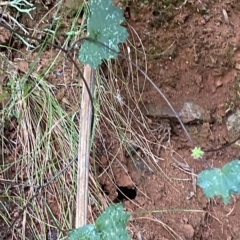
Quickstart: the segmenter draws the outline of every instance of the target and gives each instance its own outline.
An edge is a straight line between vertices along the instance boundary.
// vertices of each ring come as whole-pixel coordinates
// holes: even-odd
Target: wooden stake
[[[90,144],[91,132],[92,110],[91,102],[86,88],[83,84],[82,98],[80,114],[79,133],[78,161],[77,189],[76,206],[76,221],[75,226],[76,228],[81,227],[87,224],[87,218],[88,196],[88,186],[89,166]],[[95,81],[95,70],[88,65],[86,65],[84,69],[84,77],[86,80],[92,95],[93,96]]]

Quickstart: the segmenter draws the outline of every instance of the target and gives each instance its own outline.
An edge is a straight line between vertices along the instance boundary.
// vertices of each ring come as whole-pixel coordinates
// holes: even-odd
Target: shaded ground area
[[[135,139],[133,132],[128,132],[127,137],[134,140],[125,147],[121,147],[123,143],[111,134],[112,125],[100,118],[95,138],[96,151],[92,154],[91,164],[95,167],[94,158],[98,160],[97,166],[98,180],[102,191],[111,202],[122,202],[126,210],[135,213],[132,217],[128,227],[132,239],[160,240],[175,239],[240,239],[240,221],[238,216],[240,212],[240,205],[239,196],[234,196],[229,205],[225,206],[219,199],[209,200],[205,198],[200,188],[196,187],[196,175],[207,167],[201,160],[194,160],[191,156],[191,145],[187,139],[180,125],[176,120],[168,106],[152,86],[143,76],[138,76],[140,80],[128,83],[130,91],[126,91],[127,81],[119,82],[117,88],[125,101],[129,98],[128,94],[138,94],[140,112],[135,110],[136,104],[132,99],[128,101],[130,108],[135,114],[131,120],[132,128],[138,133],[144,135],[150,153],[146,153]],[[129,29],[135,29],[140,38],[133,34],[129,39],[135,42],[135,47],[130,47],[133,60],[136,48],[141,54],[137,55],[139,66],[144,67],[144,58],[147,58],[147,73],[157,86],[162,90],[177,112],[183,112],[185,104],[190,102],[198,116],[190,116],[185,113],[182,117],[189,133],[197,145],[207,150],[216,149],[228,143],[235,137],[228,133],[226,124],[228,116],[235,112],[239,106],[240,79],[239,75],[240,51],[240,29],[239,16],[240,4],[238,0],[210,1],[189,1],[184,2],[174,1],[150,1],[145,3],[133,1],[117,3],[125,10]],[[54,72],[48,77],[48,81],[55,87],[56,98],[70,115],[78,110],[78,89],[75,85],[77,73],[73,68],[71,63],[66,60],[63,65],[58,62]],[[235,144],[227,148],[205,154],[206,159],[212,167],[221,167],[233,159],[240,159],[239,147]],[[52,57],[47,50],[41,57],[39,64],[39,69],[46,67]],[[9,139],[14,142],[14,130],[18,127],[16,122],[12,127],[7,130]],[[1,29],[0,41],[6,43],[9,37],[9,32]],[[55,216],[61,213],[61,208],[55,206],[52,199],[50,206]],[[17,65],[18,71],[25,73],[26,64],[22,62]],[[128,79],[127,63],[123,60],[121,65],[126,66],[122,74]],[[124,115],[129,108],[120,105],[117,110]],[[107,116],[112,114],[106,108],[102,108],[102,112]],[[106,70],[101,74],[106,77],[111,74]],[[146,119],[144,123],[139,123],[142,117]],[[137,214],[137,212],[148,210],[143,214]],[[17,64],[16,56],[11,60]],[[26,60],[32,62],[35,56]],[[142,49],[141,44],[145,47],[145,55]],[[72,85],[68,90],[65,85]],[[52,54],[57,54],[55,49]],[[140,125],[146,124],[146,128]]]

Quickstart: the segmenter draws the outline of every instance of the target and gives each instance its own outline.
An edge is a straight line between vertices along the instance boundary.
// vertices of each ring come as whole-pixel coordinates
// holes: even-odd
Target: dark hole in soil
[[[160,14],[160,12],[159,11],[155,11],[155,9],[152,13],[153,16],[159,16]]]
[[[102,185],[102,189],[104,193],[108,196],[109,195],[109,191],[107,189],[106,191],[106,186],[104,185]]]
[[[128,150],[125,154],[126,157],[134,157],[136,154],[139,149],[140,151],[140,147],[134,145],[130,145]]]
[[[135,188],[123,187],[119,187],[118,185],[117,193],[118,191],[118,195],[117,198],[112,202],[116,203],[121,202],[121,201],[131,199],[131,200],[135,199],[135,198],[137,194],[137,192]]]

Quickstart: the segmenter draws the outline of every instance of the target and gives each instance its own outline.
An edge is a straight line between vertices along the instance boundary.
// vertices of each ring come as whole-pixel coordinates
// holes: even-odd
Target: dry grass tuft
[[[9,222],[14,219],[12,215],[17,216],[21,210],[36,193],[36,186],[41,186],[51,179],[73,159],[77,151],[77,143],[78,135],[76,127],[69,115],[64,111],[57,101],[52,91],[53,87],[42,78],[31,79],[24,83],[24,78],[16,78],[13,92],[17,92],[11,100],[15,103],[9,103],[12,108],[10,112],[14,112],[16,116],[11,118],[11,123],[15,122],[15,135],[14,144],[12,150],[8,148],[11,155],[10,161],[6,159],[2,161],[2,175],[5,180],[10,178],[12,182],[26,185],[17,187],[13,192],[11,188],[5,191],[4,195],[8,197],[8,204],[12,206],[13,210],[9,212],[10,217]],[[74,163],[68,170],[62,174],[51,184],[42,190],[37,198],[30,202],[30,207],[25,210],[18,226],[14,228],[13,235],[21,234],[22,239],[28,236],[28,230],[35,234],[35,239],[41,239],[43,235],[47,235],[51,228],[57,229],[53,221],[54,217],[58,225],[63,229],[70,229],[73,225],[73,216],[75,189],[75,173],[76,167]],[[3,143],[7,142],[3,140]]]

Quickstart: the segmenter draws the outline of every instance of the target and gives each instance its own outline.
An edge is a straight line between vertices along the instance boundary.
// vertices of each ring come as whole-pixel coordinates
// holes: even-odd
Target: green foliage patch
[[[233,160],[222,167],[222,169],[213,169],[202,171],[198,176],[197,184],[202,188],[205,195],[209,198],[214,198],[212,197],[217,196],[219,197],[223,200],[224,204],[228,204],[230,200],[232,192],[233,193],[235,193],[240,194],[240,160]]]
[[[91,0],[89,4],[90,15],[87,21],[87,25],[88,37],[92,39],[102,43],[109,47],[109,49],[93,41],[85,41],[82,46],[79,52],[79,60],[84,64],[89,64],[91,67],[96,68],[100,65],[103,59],[109,60],[117,57],[119,50],[118,44],[123,42],[127,39],[128,35],[126,28],[120,25],[124,20],[123,11],[119,8],[115,6],[111,0]],[[117,52],[109,50],[112,49]]]
[[[69,235],[69,239],[72,240],[114,240],[112,239],[119,240],[130,240],[130,238],[126,229],[126,226],[129,219],[130,215],[124,211],[123,206],[120,204],[116,204],[108,207],[97,219],[95,223],[96,224],[89,224],[77,229],[74,229]]]
[[[192,155],[194,159],[198,159],[202,157],[203,157],[204,153],[201,149],[200,147],[195,147],[192,151]]]

